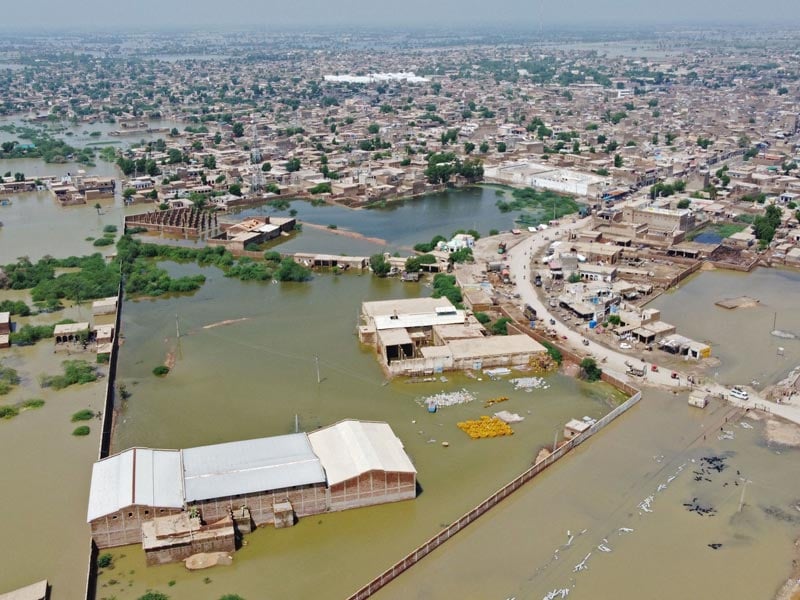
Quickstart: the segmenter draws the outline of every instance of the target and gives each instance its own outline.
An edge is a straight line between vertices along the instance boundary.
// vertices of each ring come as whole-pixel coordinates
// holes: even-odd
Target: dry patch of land
[[[765,433],[767,438],[770,442],[786,446],[795,447],[800,447],[800,427],[794,424],[770,419],[766,424]]]
[[[715,305],[731,310],[739,308],[750,308],[757,307],[760,302],[759,300],[748,296],[741,296],[735,298],[725,299],[715,302]]]

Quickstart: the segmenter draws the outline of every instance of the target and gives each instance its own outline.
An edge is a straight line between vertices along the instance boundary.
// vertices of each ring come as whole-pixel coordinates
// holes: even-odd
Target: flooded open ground
[[[727,409],[714,402],[704,411],[687,406],[685,397],[649,392],[634,409],[456,537],[376,595],[380,599],[510,598],[539,600],[555,590],[568,590],[570,599],[613,598],[619,600],[691,598],[772,599],[792,569],[797,549],[793,546],[800,527],[800,452],[764,444],[759,423],[750,420],[723,422]],[[714,456],[725,457],[721,472],[711,469],[701,459]],[[719,441],[719,421],[730,435]],[[741,512],[739,506],[746,481],[747,487]],[[712,509],[703,515],[689,508]]]
[[[569,418],[605,415],[621,397],[605,385],[589,385],[559,374],[547,377],[548,389],[516,392],[510,383],[453,374],[429,383],[386,382],[372,352],[359,346],[354,330],[361,301],[428,295],[430,287],[358,274],[319,274],[307,284],[249,283],[225,278],[218,268],[162,263],[174,275],[202,272],[208,280],[194,295],[124,302],[119,380],[133,395],[119,410],[112,452],[135,446],[177,448],[279,434],[319,427],[346,418],[388,421],[418,468],[421,493],[414,501],[305,518],[289,530],[262,529],[250,535],[230,566],[192,574],[179,565],[146,568],[140,546],[113,549],[114,566],[100,575],[97,598],[135,599],[147,589],[158,589],[175,599],[216,598],[228,592],[254,598],[343,598],[525,469]],[[648,391],[637,407],[378,594],[385,598],[541,598],[553,589],[570,589],[576,598],[641,598],[646,585],[648,598],[723,597],[735,600],[769,597],[789,575],[794,557],[792,543],[800,532],[798,451],[768,446],[762,441],[762,422],[724,423],[734,439],[716,439],[725,409],[714,403],[705,412],[686,407],[686,399]],[[0,423],[0,452],[12,458],[1,467],[4,486],[0,531],[13,551],[0,571],[0,589],[10,589],[46,577],[52,582],[54,600],[82,597],[90,535],[85,520],[89,478],[99,441],[95,425],[89,438],[73,438],[69,415],[82,408],[99,409],[104,382],[57,392],[39,387],[38,374],[56,372],[63,356],[53,354],[51,340],[34,347],[6,350],[0,356],[23,375],[23,384],[0,401],[0,405],[40,396],[47,405]],[[718,271],[699,275],[652,303],[682,334],[711,341],[721,382],[775,381],[800,362],[800,342],[770,336],[775,312],[779,329],[800,332],[792,304],[800,275],[763,269],[745,275]],[[291,206],[305,223],[332,224],[387,241],[386,246],[309,227],[280,246],[279,250],[363,254],[406,247],[458,229],[509,229],[515,215],[499,213],[493,188],[472,188],[373,210],[352,210],[294,201]],[[83,254],[96,250],[84,238],[122,220],[121,200],[108,201],[99,218],[92,206],[60,208],[49,195],[21,195],[0,220],[17,224],[0,232],[0,263],[28,256]],[[509,438],[470,441],[454,423],[491,412],[482,402],[497,396],[510,397],[502,407],[525,417]],[[429,415],[419,403],[424,396],[464,388],[476,394],[476,401]],[[701,457],[726,455],[726,469],[698,482],[693,479]],[[747,294],[761,300],[760,307],[730,311],[714,306],[715,300]],[[35,320],[87,319],[86,305]],[[705,517],[686,509],[696,499],[704,507],[713,506],[717,514]],[[166,378],[155,378],[151,369],[167,360],[175,366]],[[737,512],[743,482],[734,475],[738,470],[748,483],[744,510]],[[65,165],[50,166],[34,172],[60,174]],[[652,494],[651,514],[637,506]],[[2,291],[0,299],[24,297],[24,293]],[[591,551],[586,570],[572,571]],[[113,174],[113,165],[97,165],[98,172]],[[273,212],[257,206],[240,214]],[[314,358],[319,357],[321,382],[317,383]],[[776,361],[777,346],[785,346],[785,358]]]
[[[302,519],[296,527],[286,530],[262,529],[247,537],[248,545],[236,555],[233,567],[189,575],[179,564],[145,570],[142,549],[133,546],[112,552],[127,555],[100,579],[100,597],[134,598],[146,587],[166,588],[172,579],[178,583],[168,590],[172,598],[191,598],[228,592],[256,598],[268,579],[274,597],[307,597],[327,588],[326,597],[343,597],[385,566],[467,510],[530,465],[539,448],[552,442],[554,433],[568,418],[604,415],[621,397],[605,385],[587,385],[559,374],[548,377],[549,389],[516,392],[508,381],[480,381],[448,373],[446,382],[408,383],[400,380],[387,384],[371,351],[359,347],[354,331],[359,301],[426,294],[428,288],[364,275],[319,275],[309,284],[245,284],[224,279],[215,268],[209,268],[207,284],[192,298],[131,302],[124,306],[125,342],[122,348],[119,379],[133,394],[120,415],[113,450],[139,445],[173,448],[294,432],[295,414],[302,429],[309,430],[347,417],[388,421],[414,460],[422,492],[415,501]],[[510,397],[502,407],[524,415],[526,420],[514,426],[515,435],[505,439],[473,441],[455,427],[457,421],[489,413],[483,401],[502,395]],[[417,401],[428,394],[465,388],[477,394],[475,402],[429,414]],[[174,350],[176,366],[166,379],[155,378],[150,371]],[[313,356],[320,358],[322,382],[317,384]],[[175,343],[175,314],[182,333],[179,348]],[[237,319],[247,320],[206,329],[206,325]],[[176,273],[196,268],[171,265]],[[203,583],[206,574],[214,581]]]
[[[678,332],[694,339],[710,342],[712,354],[720,360],[720,367],[708,369],[707,374],[726,384],[749,384],[753,380],[759,381],[758,388],[779,381],[800,363],[800,314],[797,310],[797,295],[800,288],[800,273],[791,270],[759,268],[751,273],[742,273],[720,270],[701,273],[682,283],[679,288],[662,295],[647,306],[660,309],[664,320],[677,326]],[[729,310],[715,305],[718,300],[749,296],[760,301],[756,307]],[[797,338],[787,339],[774,336],[770,333],[776,328],[794,334]]]

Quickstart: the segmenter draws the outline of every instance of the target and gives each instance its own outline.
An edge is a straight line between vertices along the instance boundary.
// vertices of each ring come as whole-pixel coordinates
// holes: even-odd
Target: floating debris
[[[523,390],[527,392],[530,392],[535,389],[549,389],[549,385],[544,378],[538,377],[526,377],[522,378],[510,379],[509,381],[513,385],[515,390]]]
[[[696,496],[692,501],[688,503],[684,503],[683,506],[686,507],[689,512],[694,512],[702,516],[713,516],[717,513],[716,509],[711,506],[705,506],[699,503]]]
[[[607,552],[605,553],[612,552],[612,550],[605,544],[600,544],[596,547],[602,552]]]
[[[734,431],[725,430],[719,435],[718,436],[718,440],[722,441],[723,440],[733,440],[734,438]]]
[[[753,429],[753,426],[750,424],[746,422],[741,422],[740,421],[739,426],[745,429]]]
[[[638,508],[644,512],[648,513],[652,513],[651,505],[654,499],[654,495],[649,495],[651,496],[646,497],[643,501],[639,503]]]
[[[502,397],[491,398],[484,402],[484,408],[488,408],[496,404],[508,401],[509,398],[504,396],[500,396]]]
[[[483,372],[486,375],[491,379],[495,380],[502,376],[507,375],[511,373],[510,369],[503,367],[488,369],[484,369]]]
[[[518,414],[507,411],[500,411],[495,413],[494,412],[494,416],[502,420],[507,423],[514,423],[523,421],[525,417],[523,417]]]
[[[562,588],[560,589],[556,589],[546,594],[543,598],[543,600],[555,600],[557,597],[562,599],[567,597],[570,592],[570,588]]]
[[[618,529],[618,532],[621,534],[625,534],[634,532],[634,529],[625,527],[622,527]]]
[[[470,420],[457,423],[458,428],[465,432],[473,439],[479,439],[500,437],[510,435],[514,433],[510,426],[502,420],[496,417],[481,416],[479,420]]]
[[[453,392],[444,392],[430,396],[421,399],[420,404],[429,408],[432,407],[440,408],[458,405],[468,403],[474,401],[476,397],[475,394],[465,389]]]
[[[712,543],[707,545],[710,548],[714,550],[717,550],[722,547],[722,544],[720,543]]]
[[[592,553],[590,551],[583,560],[574,567],[573,572],[577,572],[582,571],[588,569],[587,562]]]

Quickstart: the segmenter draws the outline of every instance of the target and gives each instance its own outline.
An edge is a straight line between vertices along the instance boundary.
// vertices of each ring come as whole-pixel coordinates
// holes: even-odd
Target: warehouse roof
[[[326,482],[325,475],[319,460],[313,451],[307,436],[301,433],[205,446],[183,450],[183,458],[185,497],[187,502]]]
[[[480,338],[449,340],[448,344],[454,360],[479,359],[497,356],[506,356],[522,354],[547,352],[545,348],[536,341],[526,335],[493,336]]]
[[[309,433],[308,439],[326,471],[329,485],[333,485],[371,471],[417,473],[401,443],[387,423],[345,420],[328,427]]]
[[[87,517],[88,521],[113,513],[128,506],[139,505],[169,508],[179,508],[183,506],[183,496],[180,451],[133,448],[99,461],[93,467]]]

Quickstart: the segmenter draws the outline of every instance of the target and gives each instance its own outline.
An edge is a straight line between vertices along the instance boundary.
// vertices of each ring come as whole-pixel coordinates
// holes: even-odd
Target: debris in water
[[[543,600],[554,600],[557,598],[565,599],[570,593],[570,588],[562,588],[560,589],[556,589],[546,594],[543,598]]]
[[[475,394],[463,388],[462,390],[453,392],[444,392],[430,396],[421,399],[418,403],[429,408],[434,405],[437,408],[447,407],[466,403],[474,401],[476,397]]]
[[[529,392],[535,389],[549,389],[549,384],[547,384],[546,380],[540,377],[527,377],[523,378],[519,378],[508,380],[513,385],[515,390],[522,390]]]
[[[586,564],[590,556],[591,556],[591,551],[583,560],[574,567],[573,572],[577,572],[582,571],[588,569],[588,567]]]
[[[687,503],[683,503],[683,506],[686,507],[689,512],[694,512],[702,516],[713,516],[717,513],[716,509],[711,506],[705,506],[699,503],[697,498],[695,496],[692,501]]]
[[[639,503],[638,508],[647,513],[652,513],[651,505],[654,499],[654,495],[649,495],[651,496],[646,497],[643,501]]]
[[[740,421],[739,426],[745,429],[753,429],[753,426],[750,424],[746,422],[741,422]]]
[[[719,435],[718,436],[718,440],[722,441],[723,440],[732,440],[734,439],[734,435],[733,431],[725,430]]]
[[[613,551],[605,544],[601,544],[597,546],[598,550],[608,553]]]
[[[634,532],[634,529],[630,528],[622,527],[618,530],[620,534],[626,533],[630,533]]]
[[[708,544],[708,547],[713,549],[716,550],[717,550],[722,547],[722,544],[720,543],[710,543],[712,544]]]

